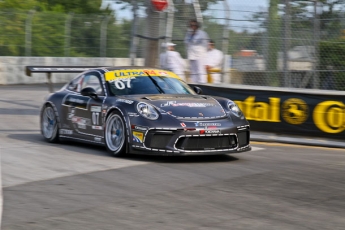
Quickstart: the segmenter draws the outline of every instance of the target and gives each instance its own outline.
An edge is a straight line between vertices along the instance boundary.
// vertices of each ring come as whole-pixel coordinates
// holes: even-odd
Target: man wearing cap
[[[182,80],[186,81],[185,74],[184,75],[185,67],[185,61],[177,51],[175,51],[174,46],[175,48],[176,44],[170,42],[166,43],[162,43],[162,48],[166,51],[162,53],[160,55],[160,67],[167,70],[171,71],[178,75]]]

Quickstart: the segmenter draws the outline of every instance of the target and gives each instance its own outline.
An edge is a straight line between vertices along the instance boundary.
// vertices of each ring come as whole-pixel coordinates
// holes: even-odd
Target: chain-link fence
[[[223,82],[234,84],[286,87],[293,88],[306,88],[340,90],[345,90],[345,60],[343,56],[345,52],[345,16],[344,1],[314,1],[270,0],[270,5],[261,9],[251,10],[235,8],[223,1],[218,1],[213,4],[203,5],[199,10],[194,3],[199,1],[187,1],[169,0],[170,8],[163,12],[154,12],[151,8],[139,7],[137,11],[129,11],[133,18],[128,20],[116,19],[111,15],[87,15],[15,11],[0,11],[0,56],[42,56],[65,57],[121,57],[132,58],[132,64],[137,64],[136,58],[145,58],[154,62],[161,50],[160,44],[165,41],[171,41],[177,44],[176,49],[186,60],[186,49],[183,41],[187,28],[188,21],[192,18],[199,18],[202,22],[203,28],[216,43],[216,48],[221,49],[226,56],[223,73]]]
[[[49,12],[43,12],[12,10],[7,11],[0,11],[0,52],[1,56],[41,56],[64,57],[128,57],[130,42],[130,36],[131,22],[124,20],[115,20],[114,16],[110,15],[94,15],[90,14],[86,15],[76,14],[72,13],[68,14]]]

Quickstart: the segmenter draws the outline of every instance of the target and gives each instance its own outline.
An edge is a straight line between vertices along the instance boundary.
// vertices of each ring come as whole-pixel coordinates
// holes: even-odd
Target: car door
[[[81,84],[80,90],[89,87],[94,88],[97,94],[97,98],[92,98],[88,96],[79,95],[81,102],[87,102],[86,107],[76,107],[77,111],[77,115],[74,122],[76,123],[75,128],[77,129],[76,131],[86,139],[91,141],[100,142],[102,141],[103,133],[103,120],[101,114],[105,95],[105,91],[101,82],[101,74],[97,71],[92,71],[85,74],[82,79]]]

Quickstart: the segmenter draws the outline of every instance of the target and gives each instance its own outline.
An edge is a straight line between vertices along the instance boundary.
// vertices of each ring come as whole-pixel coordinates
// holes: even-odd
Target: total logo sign
[[[281,99],[276,97],[269,97],[267,102],[256,101],[254,96],[250,96],[243,101],[235,101],[245,115],[247,120],[271,122],[282,122],[281,117],[288,123],[294,125],[300,125],[306,122],[309,116],[311,116],[315,126],[320,130],[326,133],[334,133],[332,134],[340,133],[345,131],[345,104],[341,101],[323,101],[318,103],[311,112],[309,106],[304,100],[297,98],[289,98],[281,103]]]

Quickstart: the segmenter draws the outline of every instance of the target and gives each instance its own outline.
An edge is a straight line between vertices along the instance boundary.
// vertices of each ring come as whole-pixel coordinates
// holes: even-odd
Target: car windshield
[[[132,77],[123,79],[108,81],[109,86],[112,94],[115,95],[123,95],[144,94],[196,94],[186,83],[176,78],[172,78],[164,76],[154,76],[150,77],[146,76],[139,76],[137,77]]]

